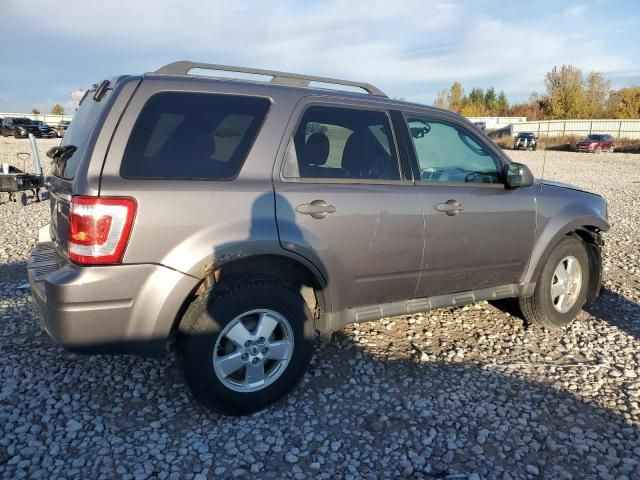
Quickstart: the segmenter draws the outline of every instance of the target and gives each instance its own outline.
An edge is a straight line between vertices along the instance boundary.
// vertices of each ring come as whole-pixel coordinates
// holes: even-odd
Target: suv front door
[[[405,117],[405,136],[412,145],[407,149],[414,165],[416,182],[423,202],[426,230],[425,258],[418,289],[418,296],[425,297],[518,283],[528,263],[535,236],[535,217],[534,186],[510,190],[505,188],[502,177],[502,160],[487,142],[453,117],[407,113]]]
[[[315,105],[307,103],[298,107],[293,118],[299,118],[293,131],[289,133],[289,142],[282,168],[274,175],[277,223],[282,247],[307,258],[323,272],[329,285],[333,311],[354,307],[414,298],[419,278],[424,246],[424,223],[418,190],[411,180],[405,180],[400,168],[395,139],[389,115],[385,110],[347,105]]]

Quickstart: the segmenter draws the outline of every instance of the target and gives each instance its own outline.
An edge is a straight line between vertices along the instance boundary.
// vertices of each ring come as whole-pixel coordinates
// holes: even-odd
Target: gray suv
[[[289,392],[301,378],[311,358],[316,334],[327,335],[349,324],[485,300],[516,298],[526,319],[552,329],[569,324],[585,303],[598,296],[601,276],[601,233],[609,228],[605,199],[571,186],[533,179],[528,167],[513,162],[477,128],[456,113],[390,99],[370,84],[278,72],[179,61],[143,76],[123,76],[105,80],[87,93],[61,145],[48,151],[55,168],[49,180],[51,223],[42,228],[27,267],[43,327],[54,340],[73,352],[163,355],[169,342],[174,342],[190,390],[210,407],[229,414],[246,414],[263,408]],[[191,75],[193,69],[267,75],[270,83]],[[338,91],[347,87],[364,93]]]

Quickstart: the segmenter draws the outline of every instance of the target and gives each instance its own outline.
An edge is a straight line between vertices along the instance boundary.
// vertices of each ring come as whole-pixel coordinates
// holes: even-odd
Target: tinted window
[[[183,178],[228,179],[237,175],[250,149],[270,105],[270,101],[264,98],[178,92],[164,92],[152,96],[145,105],[134,127],[122,162],[121,173],[124,177],[139,178]]]
[[[294,137],[294,151],[287,156],[287,163],[285,167],[285,176],[305,178],[330,178],[384,180],[399,180],[400,176],[397,156],[388,116],[385,112],[316,106],[311,107],[305,112]]]
[[[72,145],[77,147],[74,153],[68,158],[66,162],[58,162],[54,168],[54,175],[68,179],[73,179],[79,166],[80,161],[83,157],[94,127],[99,118],[109,103],[109,98],[112,94],[112,90],[108,90],[100,101],[95,101],[91,94],[82,104],[79,109],[75,114],[72,121],[63,138],[60,146]]]
[[[414,144],[423,181],[444,182],[469,182],[496,183],[500,182],[499,163],[483,145],[463,129],[451,124],[416,118],[408,118],[408,124]]]

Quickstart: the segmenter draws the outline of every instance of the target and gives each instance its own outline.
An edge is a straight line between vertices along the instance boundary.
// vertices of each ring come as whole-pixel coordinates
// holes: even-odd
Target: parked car
[[[613,137],[607,134],[591,134],[576,144],[576,150],[580,152],[590,152],[594,153],[609,152],[614,152],[615,144]]]
[[[32,121],[38,128],[39,134],[34,134],[34,136],[41,138],[57,138],[57,132],[44,121]]]
[[[482,131],[486,131],[486,122],[484,121],[476,121],[472,123],[478,128],[478,129]]]
[[[514,149],[517,150],[521,149],[525,150],[529,149],[533,150],[537,150],[537,138],[533,132],[519,132],[514,141]]]
[[[60,120],[57,126],[57,133],[58,137],[63,138],[70,124],[70,121],[62,120]]]
[[[606,200],[570,185],[534,179],[526,165],[516,163],[466,119],[452,112],[390,99],[370,84],[269,71],[178,61],[145,75],[116,77],[102,82],[86,96],[61,145],[48,151],[55,169],[50,179],[51,223],[43,227],[28,263],[29,280],[44,329],[56,341],[73,352],[164,355],[167,342],[174,341],[190,391],[209,406],[230,415],[258,411],[285,395],[300,380],[311,358],[316,334],[329,335],[347,324],[502,298],[517,298],[525,319],[551,329],[570,324],[584,304],[597,296],[600,289],[602,232],[608,231]],[[189,76],[192,68],[248,72],[271,77],[271,83]],[[314,81],[363,89],[363,94],[309,87]]]
[[[27,118],[21,118],[7,117],[3,119],[2,124],[1,132],[4,137],[9,136],[13,136],[16,138],[27,138],[29,133],[31,133],[35,136],[39,134],[38,126],[33,123],[33,121]]]

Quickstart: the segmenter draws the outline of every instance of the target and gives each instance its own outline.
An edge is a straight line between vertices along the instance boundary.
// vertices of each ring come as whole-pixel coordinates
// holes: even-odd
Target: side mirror
[[[511,164],[505,165],[503,169],[505,185],[506,188],[511,189],[533,185],[534,179],[533,175],[528,167],[523,164],[512,162]]]

